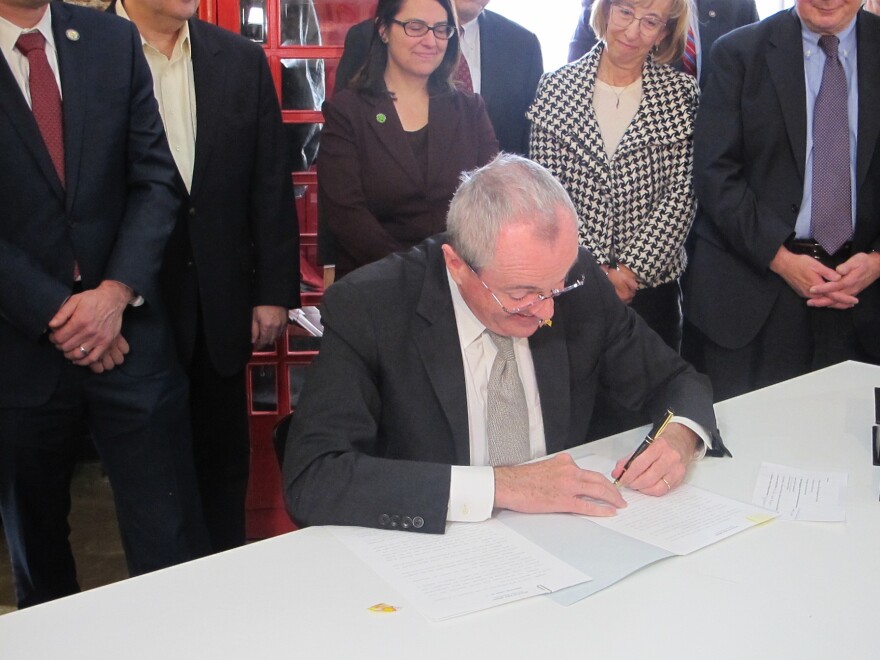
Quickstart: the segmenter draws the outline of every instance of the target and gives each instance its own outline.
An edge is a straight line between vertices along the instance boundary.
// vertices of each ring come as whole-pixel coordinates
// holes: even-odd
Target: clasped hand
[[[132,296],[131,289],[119,282],[105,281],[96,288],[72,295],[64,303],[49,323],[49,339],[69,360],[78,366],[87,367],[97,374],[123,363],[125,355],[129,352],[128,343],[120,333],[123,313]]]
[[[880,254],[859,252],[853,255],[835,269],[829,268],[810,256],[795,254],[781,246],[770,264],[771,271],[778,273],[796,293],[807,300],[807,305],[811,307],[825,307],[833,309],[849,309],[859,303],[857,295],[880,277]]]

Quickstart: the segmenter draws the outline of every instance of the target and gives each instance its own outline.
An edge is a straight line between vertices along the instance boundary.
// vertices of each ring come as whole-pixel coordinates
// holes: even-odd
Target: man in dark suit
[[[68,541],[69,486],[76,458],[78,421],[86,419],[114,491],[122,538],[132,575],[191,559],[204,551],[205,539],[192,464],[184,377],[175,360],[172,337],[158,289],[157,275],[179,203],[174,186],[174,170],[136,31],[116,18],[57,2],[0,0],[2,44],[18,43],[0,59],[0,188],[5,206],[0,218],[0,507],[11,554],[19,608],[78,592],[75,566]]]
[[[702,354],[694,357],[713,379],[718,398],[725,398],[846,359],[877,360],[880,356],[880,254],[880,117],[875,110],[880,87],[880,18],[859,9],[861,0],[844,0],[830,7],[818,0],[798,0],[796,6],[719,40],[713,51],[713,73],[703,97],[695,128],[695,183],[703,214],[695,226],[694,252],[685,284],[685,315],[699,331]],[[826,74],[841,77],[838,109],[828,127],[843,127],[832,143],[843,146],[840,179],[833,184],[824,180],[831,167],[828,163],[824,124],[813,125]],[[845,245],[825,248],[816,218],[825,218],[828,201],[843,205],[830,218],[842,220]],[[834,45],[837,54],[826,55],[823,48]]]
[[[479,67],[468,61],[474,74],[479,73],[480,84],[472,90],[482,95],[501,150],[524,155],[528,154],[529,123],[524,114],[534,98],[538,82],[543,72],[543,62],[539,43],[535,35],[519,25],[500,15],[483,9],[490,0],[454,0],[460,23],[467,30],[477,31]],[[335,90],[345,88],[365,61],[374,32],[373,21],[367,20],[352,27],[347,34],[343,54],[336,73]],[[462,37],[463,56],[467,55],[467,43],[472,37]]]
[[[719,37],[739,27],[756,22],[759,18],[754,0],[695,0],[698,14],[694,32],[695,38],[697,78],[701,87],[705,85],[709,77],[710,63],[709,54],[714,43]],[[568,61],[574,61],[593,48],[597,40],[590,24],[590,18],[593,0],[583,0],[583,10],[570,44]],[[683,70],[682,63],[677,63],[675,67]]]
[[[617,489],[603,475],[579,469],[567,454],[529,465],[514,464],[585,443],[597,392],[602,388],[623,405],[658,416],[670,407],[680,414],[622,476],[621,484],[661,496],[683,481],[687,466],[704,442],[720,451],[708,384],[622,303],[593,258],[578,247],[576,211],[561,185],[543,167],[517,156],[503,155],[468,176],[449,206],[448,233],[361,269],[327,289],[323,311],[325,330],[321,353],[310,371],[287,442],[284,475],[288,512],[301,524],[346,524],[442,533],[447,520],[483,520],[494,508],[607,515],[624,504]],[[613,472],[621,476],[623,459]]]
[[[178,187],[184,200],[166,254],[161,276],[171,312],[180,359],[189,374],[194,453],[202,502],[213,551],[222,551],[245,543],[245,507],[250,449],[248,429],[245,368],[253,348],[271,346],[286,328],[288,308],[299,306],[299,269],[298,228],[290,177],[285,165],[283,124],[271,76],[262,48],[246,39],[194,18],[198,0],[129,0],[112,8],[135,23],[146,43],[143,48],[153,74],[165,126],[178,169]]]

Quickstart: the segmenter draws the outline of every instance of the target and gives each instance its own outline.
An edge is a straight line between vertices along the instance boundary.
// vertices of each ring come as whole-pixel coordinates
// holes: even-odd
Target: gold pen
[[[616,487],[619,483],[620,479],[636,458],[642,454],[663,431],[671,420],[674,414],[671,409],[667,409],[666,413],[662,419],[657,421],[651,429],[648,434],[629,459],[624,466],[620,476],[616,478],[613,483]]]

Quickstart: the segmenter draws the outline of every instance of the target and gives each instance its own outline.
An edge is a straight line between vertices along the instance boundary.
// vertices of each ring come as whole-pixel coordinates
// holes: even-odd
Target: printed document
[[[765,462],[761,467],[754,491],[752,501],[759,506],[779,512],[780,519],[789,520],[828,522],[842,522],[846,520],[847,473],[802,470],[786,466]]]
[[[477,523],[449,523],[445,535],[427,534],[352,527],[330,527],[333,534],[392,587],[431,620],[442,620],[541,594],[547,594],[592,579],[587,575],[564,562],[495,519]],[[390,596],[376,594],[387,601]]]

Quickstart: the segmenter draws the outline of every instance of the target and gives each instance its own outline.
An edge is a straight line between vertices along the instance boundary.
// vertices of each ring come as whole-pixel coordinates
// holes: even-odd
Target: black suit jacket
[[[158,290],[157,277],[166,241],[172,229],[179,202],[175,192],[175,170],[164,135],[140,39],[135,29],[119,18],[52,1],[52,27],[58,54],[63,101],[66,187],[62,188],[32,113],[4,58],[0,60],[0,195],[4,207],[0,217],[0,407],[34,406],[45,402],[53,391],[65,357],[49,343],[45,330],[48,323],[72,291],[74,262],[78,262],[84,289],[95,288],[104,278],[121,281],[146,298],[145,305],[124,310],[122,332],[132,349],[119,369],[137,377],[153,373],[172,365],[173,349]]]
[[[376,97],[352,90],[342,90],[323,106],[325,121],[318,160],[320,222],[322,230],[329,229],[337,241],[336,262],[338,277],[362,265],[379,259],[395,251],[408,248],[445,229],[448,207],[462,172],[485,164],[498,152],[498,146],[480,97],[455,91],[430,98],[426,173],[416,158],[398,118],[393,102],[388,96]]]
[[[701,54],[700,87],[704,86],[708,80],[711,67],[710,52],[715,41],[721,36],[739,27],[757,22],[759,18],[754,0],[695,0],[699,16],[699,46]],[[590,16],[593,0],[583,0],[583,10],[569,48],[569,62],[573,61],[581,57],[595,45],[597,40],[590,25]],[[681,68],[680,63],[675,63],[676,68]]]
[[[519,25],[496,13],[484,9],[478,19],[480,28],[481,94],[485,101],[487,112],[502,151],[528,155],[529,125],[525,114],[534,98],[538,82],[543,72],[543,62],[539,43],[535,35]],[[366,59],[374,29],[372,20],[366,20],[352,27],[346,35],[343,55],[337,69],[335,87],[336,91],[345,88]]]
[[[702,212],[694,227],[694,252],[685,283],[685,315],[715,343],[730,349],[743,347],[754,338],[767,319],[780,290],[788,285],[767,268],[780,246],[793,235],[805,181],[806,137],[806,100],[801,24],[794,10],[787,10],[721,39],[713,51],[713,74],[702,98],[695,129],[695,183]],[[857,19],[859,116],[856,177],[857,203],[853,250],[860,251],[880,250],[880,82],[880,18],[861,10]],[[853,319],[865,350],[880,358],[880,283],[876,282],[859,294],[860,302],[853,310]]]
[[[299,231],[289,172],[286,168],[283,126],[275,89],[264,53],[256,43],[193,17],[189,22],[197,115],[195,158],[191,190],[188,194],[180,176],[176,180],[182,199],[175,229],[168,243],[161,276],[182,363],[191,361],[200,321],[211,362],[219,374],[227,376],[241,371],[252,353],[251,328],[252,308],[257,305],[274,305],[288,308],[299,307]]]
[[[324,336],[321,351],[310,371],[288,440],[284,470],[286,501],[290,514],[301,524],[339,524],[382,527],[397,519],[421,520],[409,530],[438,533],[444,530],[449,492],[450,466],[469,464],[469,434],[463,363],[441,244],[447,241],[442,235],[362,269],[327,290],[323,303]],[[716,428],[708,382],[665,345],[631,309],[622,304],[593,258],[582,248],[579,263],[586,276],[586,284],[557,300],[552,327],[541,328],[530,340],[542,410],[548,453],[585,443],[599,388],[630,409],[643,409],[655,416],[670,407],[714,432]]]

